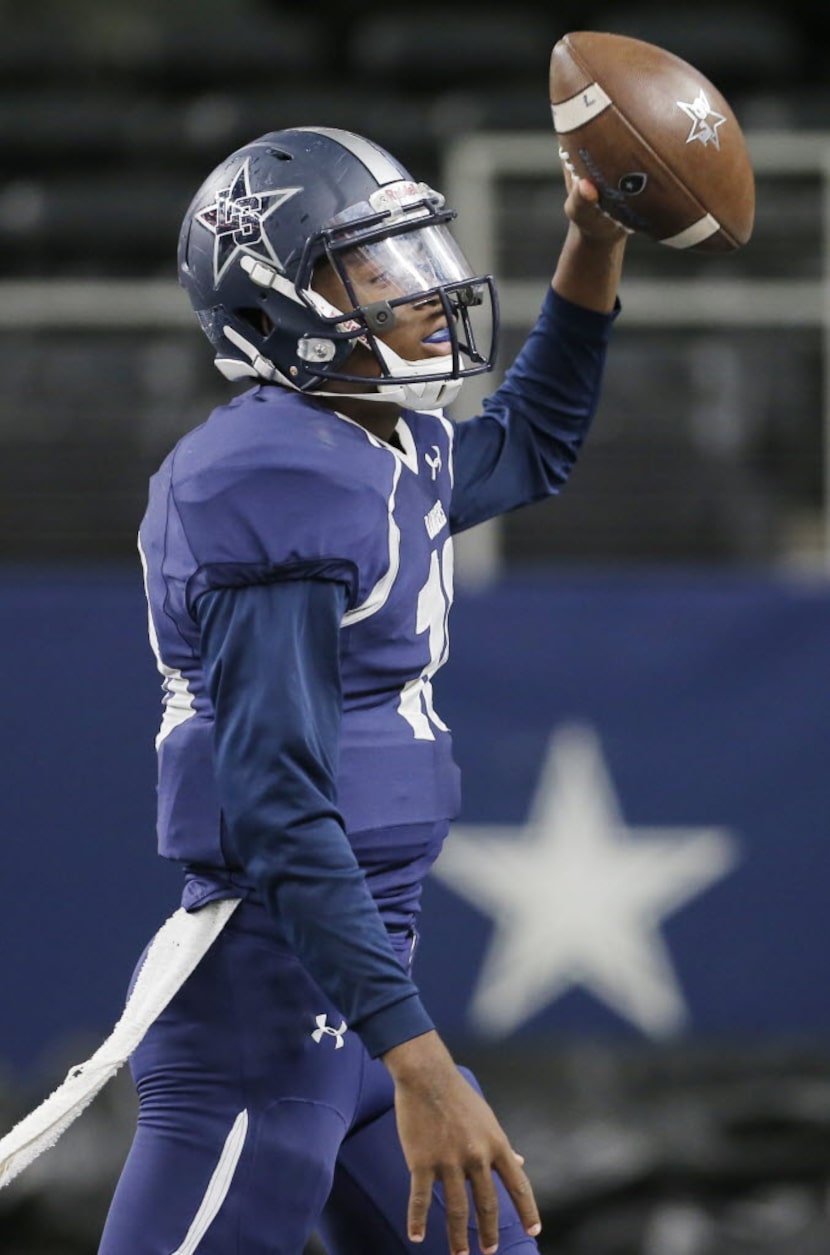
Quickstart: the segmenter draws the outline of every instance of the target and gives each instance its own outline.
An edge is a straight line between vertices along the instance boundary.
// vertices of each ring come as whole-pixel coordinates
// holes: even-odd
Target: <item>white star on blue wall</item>
[[[689,1018],[681,986],[659,926],[665,919],[730,872],[737,862],[737,842],[728,830],[715,827],[641,827],[625,824],[597,737],[588,727],[573,726],[560,729],[551,740],[528,821],[523,827],[454,826],[432,874],[492,919],[494,930],[469,1007],[470,1018],[480,1031],[493,1037],[507,1035],[574,987],[582,987],[652,1038],[665,1038],[681,1031]]]

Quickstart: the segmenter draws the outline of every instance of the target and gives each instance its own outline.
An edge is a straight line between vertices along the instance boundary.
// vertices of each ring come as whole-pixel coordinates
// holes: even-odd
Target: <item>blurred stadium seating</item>
[[[60,280],[129,279],[174,284],[174,246],[181,214],[205,173],[235,145],[267,129],[299,123],[333,123],[367,132],[401,156],[418,174],[446,186],[451,143],[472,133],[551,135],[545,78],[550,46],[566,29],[593,24],[662,42],[703,67],[726,92],[747,129],[821,132],[830,125],[830,92],[820,4],[698,3],[693,16],[652,3],[561,5],[552,17],[526,2],[503,9],[463,3],[444,8],[322,5],[310,12],[260,0],[227,7],[214,2],[75,4],[73,14],[46,0],[20,10],[8,0],[0,93],[0,235],[5,281],[20,280],[48,306],[50,285]],[[598,431],[580,469],[582,492],[569,498],[554,529],[545,507],[508,520],[501,545],[511,563],[567,558],[777,563],[822,561],[825,338],[820,327],[730,335],[729,346],[703,328],[630,337],[623,322]],[[210,376],[205,351],[183,308],[181,325],[109,329],[109,306],[102,302],[99,328],[88,331],[33,318],[21,324],[15,290],[4,287],[0,325],[3,558],[130,559],[147,475],[175,438],[228,390]],[[759,186],[757,238],[740,256],[713,264],[649,247],[630,249],[629,275],[738,277],[761,269],[793,279],[819,277],[824,267],[823,181],[803,175]],[[506,181],[498,191],[499,246],[495,256],[475,259],[493,266],[500,280],[523,276],[543,287],[562,229],[555,184],[538,179]],[[628,466],[641,467],[636,519],[625,498]],[[93,503],[88,489],[106,466],[109,489]],[[502,359],[508,361],[522,328],[507,328]]]

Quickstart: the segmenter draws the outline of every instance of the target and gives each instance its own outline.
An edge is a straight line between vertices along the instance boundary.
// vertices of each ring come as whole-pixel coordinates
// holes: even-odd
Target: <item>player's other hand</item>
[[[498,1249],[498,1201],[492,1173],[497,1172],[513,1200],[525,1230],[534,1236],[542,1229],[533,1191],[522,1167],[523,1159],[515,1153],[489,1105],[461,1074],[436,1032],[430,1032],[394,1048],[383,1057],[395,1083],[395,1104],[399,1136],[411,1177],[407,1224],[409,1240],[417,1243],[424,1239],[433,1186],[439,1180],[444,1192],[450,1255],[470,1255],[468,1195],[466,1185],[470,1184],[481,1251],[489,1255]]]

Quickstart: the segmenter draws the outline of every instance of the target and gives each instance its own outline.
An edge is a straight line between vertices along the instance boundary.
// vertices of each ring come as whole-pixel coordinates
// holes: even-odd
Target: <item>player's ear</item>
[[[251,325],[252,328],[262,335],[268,335],[274,330],[274,323],[267,313],[260,307],[244,308],[237,311],[238,316],[242,318]]]

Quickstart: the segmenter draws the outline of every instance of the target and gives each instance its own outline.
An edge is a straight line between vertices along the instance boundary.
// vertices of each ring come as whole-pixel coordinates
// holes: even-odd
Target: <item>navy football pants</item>
[[[150,1030],[131,1060],[141,1106],[136,1135],[113,1200],[98,1255],[301,1255],[311,1233],[316,1229],[331,1255],[397,1255],[401,1252],[447,1255],[446,1227],[439,1189],[430,1213],[426,1241],[417,1248],[405,1239],[409,1177],[396,1132],[391,1078],[382,1063],[369,1057],[355,1033],[340,1030],[341,1018],[291,953],[275,937],[275,928],[263,906],[244,901],[196,970]],[[497,1179],[501,1216],[500,1251],[531,1255],[538,1247],[523,1231],[510,1199]],[[471,1232],[470,1251],[478,1251],[476,1232]]]

